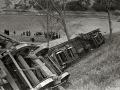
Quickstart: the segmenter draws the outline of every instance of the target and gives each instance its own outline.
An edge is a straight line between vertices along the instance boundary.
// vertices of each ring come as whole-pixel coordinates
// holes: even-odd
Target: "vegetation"
[[[79,1],[72,1],[66,4],[66,8],[67,6],[66,10],[75,11],[80,11],[83,10],[81,11],[87,10],[88,7],[84,4],[84,5]]]
[[[87,10],[90,4],[90,0],[85,1],[83,0],[80,0],[76,1],[72,1],[67,3],[66,6],[66,10],[75,11],[83,11]]]
[[[35,2],[32,1],[30,3],[32,3],[33,6],[34,6],[35,9],[37,9],[37,10],[42,10],[42,8],[41,7],[43,7],[44,9],[47,9],[47,4],[48,4],[48,6],[50,6],[50,8],[51,10],[55,10],[54,7],[51,5],[51,0],[35,0]],[[55,5],[59,7],[59,2],[58,1],[53,2],[55,3]],[[34,3],[37,2],[38,4]],[[41,5],[39,6],[39,5]],[[42,6],[40,7],[40,6]],[[39,4],[39,5],[38,4]]]
[[[120,10],[120,0],[115,0],[116,9]]]
[[[73,1],[67,2],[65,7],[67,7],[64,9],[68,10],[73,11],[82,11],[87,10],[90,4],[90,0],[85,1],[83,0],[79,0],[77,1]],[[38,6],[40,5],[41,6],[45,9],[47,9],[47,3],[51,4],[51,0],[46,1],[48,0],[36,0],[36,1],[39,5],[38,5],[34,3],[34,8],[38,10],[41,10],[42,8]],[[60,1],[54,1],[54,2],[57,7],[61,7],[63,8],[59,8],[57,9],[62,9],[63,11],[64,7],[64,3]],[[55,10],[53,6],[51,5],[50,9],[51,7],[51,10]],[[33,4],[33,1],[29,2],[32,4]]]
[[[92,7],[93,7],[94,10],[99,11],[107,11],[107,7],[109,7],[110,10],[113,10],[120,9],[120,0],[95,0],[95,1]],[[110,8],[108,3],[108,2],[110,2]]]
[[[112,33],[112,25],[110,12],[111,10],[115,10],[116,6],[115,4],[115,0],[95,0],[95,4],[94,2],[93,7],[96,11],[103,11],[107,12],[108,16],[109,27],[110,35],[109,33],[109,38],[111,41]],[[116,1],[117,3],[117,0]]]

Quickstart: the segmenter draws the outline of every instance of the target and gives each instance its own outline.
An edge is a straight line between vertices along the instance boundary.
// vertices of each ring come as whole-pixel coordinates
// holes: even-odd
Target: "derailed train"
[[[29,44],[25,43],[20,43],[10,38],[11,37],[6,38],[6,35],[4,38],[4,35],[0,35],[2,40],[5,40],[5,43],[1,44],[1,51],[0,56],[1,54],[0,67],[1,68],[0,70],[2,73],[0,74],[1,80],[1,89],[10,90],[42,90],[53,89],[64,90],[64,87],[63,89],[62,84],[66,83],[70,75],[68,72],[64,72],[64,69],[68,67],[73,63],[71,62],[75,62],[76,58],[80,55],[85,51],[89,52],[89,49],[98,47],[99,46],[106,41],[105,40],[105,39],[98,29],[96,30],[95,30],[86,34],[81,34],[77,37],[68,42],[65,42],[59,45],[49,48],[42,48],[38,45]],[[10,46],[7,47],[7,49],[3,49],[7,46],[8,42]]]
[[[52,67],[47,63],[45,63],[45,60],[41,55],[39,57],[35,55],[33,51],[39,48],[38,46],[25,43],[20,43],[16,41],[12,40],[9,38],[4,37],[4,35],[1,35],[1,39],[6,39],[4,43],[4,44],[1,45],[1,51],[0,55],[1,55],[0,65],[1,71],[0,75],[1,79],[0,84],[2,85],[1,88],[2,90],[3,88],[6,90],[38,90],[55,89],[55,88],[59,89],[64,88],[60,85],[62,84],[66,82],[67,82],[68,78],[71,75],[67,72],[62,72],[55,64],[54,68],[50,68]],[[40,54],[44,51],[48,50],[46,47],[44,50],[40,50]],[[3,48],[7,46],[8,46],[7,49]],[[2,73],[3,70],[6,73]],[[10,46],[6,45],[9,44]]]
[[[78,57],[81,57],[87,53],[92,49],[98,48],[98,47],[104,43],[105,43],[105,39],[101,32],[100,33],[100,29],[95,29],[97,30],[94,30],[90,32],[84,34],[80,34],[76,37],[70,40],[71,41],[63,42],[63,43],[50,48],[49,52],[47,54],[46,59],[53,64],[55,63],[61,70],[63,70],[68,67],[75,62],[75,59],[76,61]]]

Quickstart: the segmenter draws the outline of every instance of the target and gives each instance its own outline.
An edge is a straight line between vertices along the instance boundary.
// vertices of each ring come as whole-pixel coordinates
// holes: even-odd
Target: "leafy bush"
[[[66,5],[66,10],[75,11],[83,11],[88,9],[88,5],[86,3],[84,4],[80,1],[70,1],[72,2],[68,2]]]
[[[109,11],[110,10],[115,10],[116,9],[116,5],[115,2],[110,1],[110,6],[107,4],[109,3],[105,1],[107,0],[96,0],[93,5],[94,6],[92,6],[94,10],[99,11],[107,11],[109,7]]]
[[[47,4],[49,9],[51,9],[51,10],[55,10],[54,6],[52,5],[52,2],[50,0],[47,1],[46,0],[36,0],[36,1],[38,4],[34,4],[34,8],[38,10],[42,10],[42,8],[41,7],[43,7],[44,9],[47,9]],[[54,3],[57,7],[60,7],[59,2],[58,1],[54,1]],[[40,4],[38,5],[38,4]],[[39,5],[41,5],[39,6]],[[40,7],[40,6],[42,6]]]

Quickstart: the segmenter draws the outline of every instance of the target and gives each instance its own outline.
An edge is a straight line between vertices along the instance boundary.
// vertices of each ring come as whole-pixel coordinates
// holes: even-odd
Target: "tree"
[[[109,38],[111,41],[112,33],[112,25],[111,18],[110,11],[115,9],[115,5],[114,0],[96,0],[93,6],[94,9],[98,11],[103,11],[107,12],[108,16],[109,27],[110,35],[109,33]]]
[[[52,14],[47,10],[43,7],[35,0],[35,3],[43,10],[51,17],[52,17],[58,21],[63,27],[63,29],[67,37],[67,38],[69,42],[70,38],[66,25],[65,19],[63,14],[59,8],[60,7],[56,5],[54,0],[49,0],[49,2],[52,7],[53,8],[55,9],[53,10],[57,12],[59,17],[57,17]],[[64,1],[64,3],[65,3],[65,2]]]
[[[66,24],[65,19],[65,6],[64,6],[64,10],[63,13],[60,12],[54,2],[51,0],[51,2],[52,6],[53,6],[58,14],[59,14],[60,18],[58,18],[59,22],[62,24],[63,28],[64,31],[67,37],[67,38],[69,42],[70,38]],[[64,0],[63,1],[64,5],[65,5],[66,5],[66,1]]]
[[[43,7],[44,9],[47,9],[47,4],[51,2],[50,0],[47,1],[47,0],[35,0],[38,4],[34,4],[34,8],[38,10],[42,10],[42,8],[41,7]],[[56,5],[59,6],[59,2],[57,1],[54,2],[55,4]],[[54,10],[54,8],[52,6],[50,6],[50,9],[53,9]],[[30,1],[32,4],[34,1]],[[40,4],[38,5],[38,4]],[[39,6],[39,5],[41,5]],[[40,7],[40,6],[42,6]]]
[[[89,5],[90,5],[90,0],[78,0],[76,1],[77,0],[73,1],[67,2],[66,6],[66,10],[77,11],[83,11],[87,10]]]
[[[5,2],[5,3],[8,8],[10,5],[12,5],[12,2],[7,0]]]
[[[97,11],[107,11],[108,6],[109,8],[109,10],[115,10],[116,8],[115,0],[95,0],[94,4],[93,5],[93,9],[95,9]],[[110,5],[107,3],[110,2]]]
[[[120,0],[115,0],[114,3],[115,1],[116,9],[120,10]]]
[[[105,0],[106,2],[106,7],[107,5],[106,9],[108,14],[108,16],[109,28],[110,32],[109,38],[111,41],[112,33],[113,28],[112,30],[112,25],[110,13],[110,9],[112,1],[113,0]]]

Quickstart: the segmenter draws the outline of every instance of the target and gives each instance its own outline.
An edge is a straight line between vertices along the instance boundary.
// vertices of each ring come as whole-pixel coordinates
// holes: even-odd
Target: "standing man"
[[[14,35],[16,34],[15,30],[14,33],[13,31]]]

